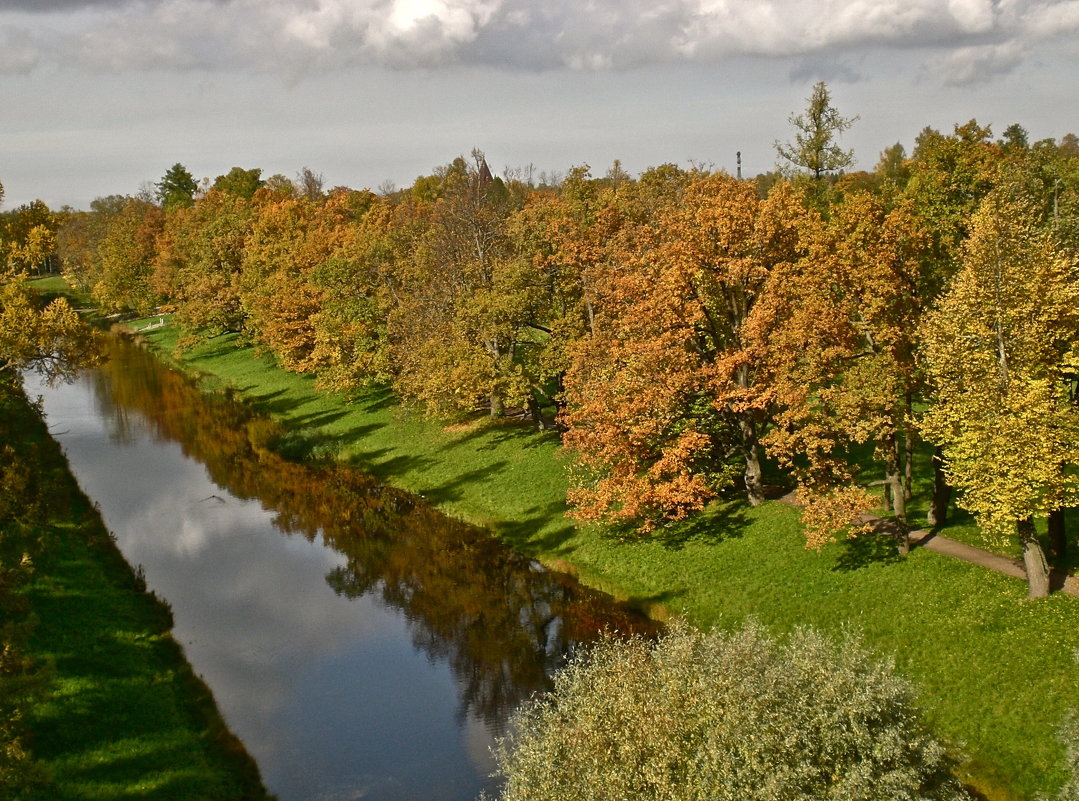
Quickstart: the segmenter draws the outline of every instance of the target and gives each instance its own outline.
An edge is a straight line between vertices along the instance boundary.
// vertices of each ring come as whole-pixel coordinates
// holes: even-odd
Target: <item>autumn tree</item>
[[[324,179],[321,173],[316,173],[308,167],[305,166],[300,170],[294,183],[300,195],[313,202],[317,202],[323,199],[324,195]]]
[[[268,346],[286,370],[311,371],[316,367],[316,320],[325,303],[323,290],[313,279],[313,273],[333,257],[350,240],[355,210],[347,193],[336,193],[323,202],[313,201],[304,196],[279,196],[261,189],[254,200],[255,217],[246,238],[237,286],[250,334],[258,341]]]
[[[8,258],[15,263],[17,267],[39,275],[48,271],[50,266],[55,260],[57,246],[55,230],[51,226],[41,225],[36,225],[27,231],[24,239],[20,242],[12,242]]]
[[[995,191],[986,198],[972,219],[970,240],[965,244],[962,268],[936,310],[928,316],[922,328],[926,369],[936,388],[935,402],[922,421],[925,436],[942,448],[948,479],[962,494],[958,502],[973,513],[985,532],[1003,538],[1016,531],[1021,544],[1032,598],[1049,593],[1047,564],[1034,528],[1034,519],[1079,500],[1079,411],[1073,390],[1079,370],[1079,287],[1075,258],[1061,252],[1048,233],[1036,227],[1037,212],[1029,203]]]
[[[241,302],[238,283],[245,242],[253,217],[251,205],[247,200],[230,192],[212,189],[191,207],[178,209],[167,217],[154,266],[153,288],[174,301],[177,307],[176,319],[190,337],[210,336],[226,332],[238,332],[244,330],[246,313]]]
[[[576,343],[594,328],[599,287],[595,284],[604,280],[603,264],[607,247],[627,218],[615,191],[592,177],[587,165],[579,165],[569,170],[558,191],[541,190],[530,193],[524,207],[509,220],[508,228],[513,247],[519,259],[530,261],[530,269],[523,274],[531,288],[531,303],[519,357],[532,383],[531,403],[534,421],[543,427],[548,422],[541,412],[541,407],[553,407],[557,413],[564,409],[565,375],[571,364]],[[636,186],[627,178],[618,182],[624,196],[634,195]]]
[[[421,237],[396,269],[399,295],[387,321],[391,350],[397,368],[395,386],[402,394],[425,405],[431,411],[459,412],[485,405],[493,417],[501,416],[507,406],[526,406],[530,382],[521,369],[517,353],[521,333],[529,315],[530,293],[525,276],[530,266],[511,251],[505,222],[514,209],[514,200],[501,180],[493,177],[480,151],[473,151],[472,165],[459,158],[444,171]]]
[[[26,275],[12,269],[10,265],[0,268],[0,380],[11,382],[18,371],[30,368],[50,377],[70,375],[82,366],[94,361],[96,350],[95,335],[63,298],[57,299],[41,309],[36,296],[25,284]]]
[[[908,205],[886,211],[882,201],[864,192],[849,197],[833,209],[827,222],[812,214],[801,216],[802,235],[808,246],[804,256],[774,268],[747,331],[760,355],[761,370],[774,410],[774,426],[765,441],[771,454],[797,475],[809,544],[818,545],[853,521],[856,515],[879,506],[879,501],[859,479],[854,449],[868,444],[883,473],[886,494],[895,515],[904,525],[911,480],[915,429],[913,405],[921,382],[915,359],[915,335],[921,309],[917,291],[920,232]]]
[[[570,495],[580,517],[636,521],[646,530],[665,520],[684,518],[742,475],[752,503],[762,499],[757,438],[763,402],[755,383],[756,363],[745,342],[743,328],[771,267],[793,256],[798,244],[794,221],[801,208],[786,185],[761,202],[753,185],[719,174],[693,177],[679,200],[646,223],[626,227],[613,243],[602,279],[594,282],[598,294],[594,330],[581,340],[566,378],[565,444],[578,454],[581,477]]]
[[[59,227],[59,219],[42,200],[34,200],[2,215],[0,219],[0,240],[4,241],[3,249],[16,270],[34,274],[52,271],[56,256],[56,232]]]
[[[92,265],[89,271],[95,278],[90,288],[92,297],[105,311],[116,312],[129,310],[144,314],[150,312],[158,303],[159,297],[151,284],[159,237],[163,229],[163,211],[158,207],[145,201],[131,198],[113,215],[106,220],[101,238],[91,256]]]

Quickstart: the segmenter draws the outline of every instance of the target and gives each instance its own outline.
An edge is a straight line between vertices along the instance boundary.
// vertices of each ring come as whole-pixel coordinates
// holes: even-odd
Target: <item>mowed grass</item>
[[[51,664],[52,682],[48,695],[28,716],[32,753],[44,766],[50,783],[30,798],[34,801],[145,799],[172,801],[261,799],[266,797],[255,765],[221,719],[209,690],[194,674],[170,632],[172,624],[170,609],[144,588],[107,533],[99,515],[79,489],[55,443],[49,440],[42,422],[27,410],[24,431],[44,445],[44,477],[54,498],[48,527],[39,531],[45,545],[34,565],[34,577],[24,590],[37,622],[26,651],[39,664]]]
[[[682,613],[699,626],[733,626],[752,615],[778,632],[809,624],[834,633],[853,630],[915,683],[933,729],[965,752],[964,779],[992,799],[1032,799],[1056,791],[1063,779],[1063,748],[1055,734],[1067,707],[1079,707],[1079,669],[1072,655],[1079,649],[1079,599],[1061,595],[1028,603],[1024,583],[924,550],[899,559],[891,541],[867,539],[838,543],[819,552],[805,550],[797,510],[776,501],[752,510],[735,499],[716,504],[692,524],[673,527],[643,540],[599,527],[576,527],[565,515],[566,465],[554,436],[480,418],[445,426],[400,406],[386,389],[370,389],[351,400],[317,391],[311,378],[284,372],[231,337],[216,338],[182,356],[208,389],[230,387],[291,427],[280,448],[297,456],[335,456],[435,502],[450,514],[486,525],[518,550],[581,576],[587,582],[657,613]],[[145,334],[152,345],[167,354],[175,348],[176,332],[166,327]]]

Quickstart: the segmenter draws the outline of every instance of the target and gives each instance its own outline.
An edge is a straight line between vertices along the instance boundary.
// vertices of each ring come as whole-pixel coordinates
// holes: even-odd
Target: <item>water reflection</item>
[[[592,639],[605,627],[632,630],[647,625],[608,600],[505,550],[481,530],[443,517],[422,502],[347,468],[314,469],[282,460],[267,447],[278,433],[274,425],[224,398],[203,398],[181,375],[162,369],[151,355],[126,343],[113,342],[108,363],[74,388],[44,390],[49,421],[68,432],[60,438],[85,489],[100,505],[130,561],[144,565],[150,584],[174,605],[178,637],[216,694],[226,717],[260,763],[266,783],[282,800],[346,798],[473,799],[488,773],[487,748],[513,706],[547,685],[549,674],[575,644]]]

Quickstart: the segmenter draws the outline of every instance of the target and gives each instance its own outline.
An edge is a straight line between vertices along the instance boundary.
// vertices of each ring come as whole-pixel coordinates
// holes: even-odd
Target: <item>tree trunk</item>
[[[1024,564],[1028,579],[1028,598],[1034,599],[1049,596],[1049,568],[1044,553],[1035,531],[1033,518],[1029,517],[1017,522],[1017,529],[1022,546]]]
[[[930,528],[945,525],[947,518],[947,511],[953,489],[948,485],[943,468],[943,455],[942,450],[938,445],[934,450],[932,461],[934,476],[934,487],[927,518],[927,524]]]
[[[744,478],[747,492],[747,496],[751,506],[759,506],[764,500],[764,495],[760,460],[758,436],[755,421],[747,416],[742,416],[739,421],[742,435],[745,464]]]
[[[898,438],[893,437],[888,449],[892,456],[886,466],[885,488],[892,512],[898,524],[897,538],[900,553],[904,555],[909,554],[909,529],[907,523],[907,491],[904,479],[905,462],[903,449]]]
[[[914,436],[912,431],[908,428],[905,434],[904,445],[904,459],[905,499],[909,501],[913,498],[914,445]]]
[[[902,555],[908,554],[910,549],[909,528],[907,523],[906,494],[901,472],[897,464],[895,470],[887,477],[891,491],[893,513],[899,525],[897,534],[899,551]]]
[[[546,430],[548,426],[546,421],[543,416],[539,402],[534,397],[530,397],[528,401],[528,408],[535,427],[540,430]]]
[[[1059,508],[1049,513],[1048,520],[1048,542],[1050,554],[1053,560],[1059,563],[1065,559],[1067,550],[1067,540],[1065,524],[1064,508]]]
[[[503,416],[503,402],[500,394],[496,391],[492,391],[490,398],[490,416],[493,418],[497,418]]]

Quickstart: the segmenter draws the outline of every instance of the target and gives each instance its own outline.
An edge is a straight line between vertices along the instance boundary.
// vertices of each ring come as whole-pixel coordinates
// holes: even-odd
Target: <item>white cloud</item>
[[[1016,42],[1008,42],[998,45],[986,45],[956,49],[935,63],[936,72],[945,77],[945,84],[960,86],[987,82],[998,76],[1009,72],[1022,62],[1024,54],[1022,45]]]
[[[0,58],[0,71],[28,71],[43,62],[34,38],[50,33],[70,38],[70,46],[49,47],[50,58],[59,63],[110,71],[153,68],[231,68],[298,74],[373,65],[397,68],[435,67],[447,64],[477,64],[526,70],[549,69],[605,70],[676,61],[711,62],[742,55],[785,57],[839,56],[855,50],[882,46],[897,49],[933,48],[945,55],[931,62],[947,82],[963,82],[1013,69],[1040,45],[1079,33],[1079,0],[669,0],[548,0],[542,4],[524,0],[143,0],[139,2],[95,3],[74,15],[56,9],[50,14],[0,13],[0,30],[8,45]],[[17,17],[19,24],[36,26],[34,30],[16,31],[4,23]]]

